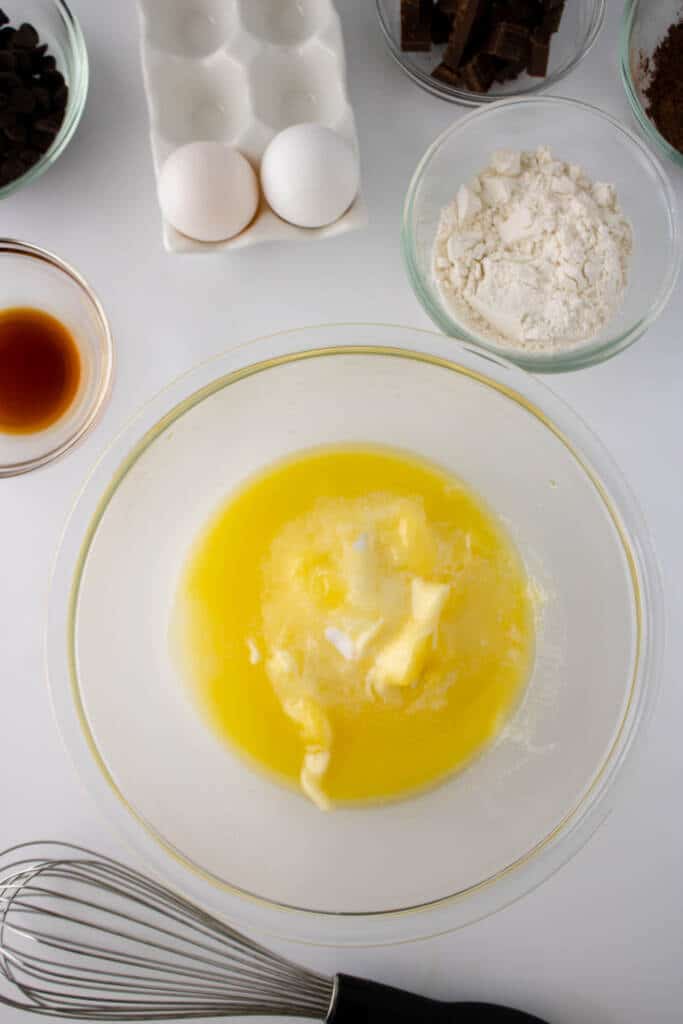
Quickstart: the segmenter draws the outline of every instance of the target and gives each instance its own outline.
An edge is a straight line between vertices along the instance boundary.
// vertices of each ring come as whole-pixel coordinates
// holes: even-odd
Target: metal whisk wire
[[[227,1016],[276,1015],[325,1020],[332,999],[334,982],[276,955],[156,883],[117,862],[78,847],[62,844],[38,843],[13,848],[0,858],[0,976],[21,991],[26,1003],[0,995],[0,1002],[39,1014],[95,1020],[154,1020]]]

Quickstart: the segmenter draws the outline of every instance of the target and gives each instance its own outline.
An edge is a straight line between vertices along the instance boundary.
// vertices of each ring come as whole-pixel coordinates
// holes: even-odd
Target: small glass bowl
[[[39,33],[41,42],[48,45],[50,54],[56,58],[58,70],[63,74],[69,89],[68,101],[63,122],[51,147],[41,156],[40,160],[19,177],[0,188],[0,199],[5,198],[37,178],[55,162],[67,147],[76,131],[84,109],[88,91],[89,75],[89,63],[85,41],[79,23],[64,0],[3,0],[2,7],[10,20],[11,27],[17,27],[24,22],[32,24]]]
[[[679,166],[683,167],[683,153],[676,149],[661,133],[647,112],[647,104],[643,91],[647,84],[647,72],[645,62],[650,58],[670,27],[681,20],[681,0],[648,0],[647,4],[636,0],[628,0],[625,7],[622,24],[620,52],[620,65],[623,84],[636,119],[648,139],[656,148]]]
[[[535,94],[556,84],[577,66],[596,42],[604,21],[606,0],[573,0],[566,5],[559,31],[552,38],[548,75],[542,79],[524,75],[508,83],[495,84],[488,93],[474,93],[451,86],[434,78],[431,73],[439,63],[443,46],[434,46],[430,52],[420,53],[401,51],[401,0],[376,0],[379,23],[391,54],[406,74],[418,85],[432,94],[448,101],[468,106],[485,105],[500,99]]]
[[[81,357],[81,379],[75,399],[61,418],[47,428],[34,433],[11,434],[0,431],[0,478],[22,474],[52,462],[74,447],[94,425],[103,409],[110,392],[113,366],[113,350],[111,332],[102,306],[87,282],[72,268],[53,254],[29,244],[9,239],[0,239],[0,310],[17,307],[32,307],[51,314],[67,327],[74,337]]]
[[[505,357],[532,372],[553,373],[583,368],[604,361],[633,344],[657,319],[670,298],[678,276],[681,259],[680,231],[676,200],[669,180],[660,162],[642,140],[610,115],[583,102],[557,97],[536,97],[503,101],[469,114],[455,123],[434,142],[421,161],[410,184],[404,206],[402,225],[402,248],[409,279],[426,312],[445,334],[466,339]],[[433,248],[442,209],[452,201],[459,186],[487,167],[495,149],[532,150],[544,144],[560,159],[581,165],[593,180],[614,183],[622,209],[633,226],[634,245],[626,294],[618,311],[596,339],[562,350],[530,351],[511,344],[498,343],[457,318],[456,313],[444,304],[432,274]]]

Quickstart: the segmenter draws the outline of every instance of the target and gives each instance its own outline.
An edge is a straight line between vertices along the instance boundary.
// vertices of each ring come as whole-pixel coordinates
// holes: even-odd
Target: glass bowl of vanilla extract
[[[110,392],[113,367],[112,337],[106,315],[95,293],[79,273],[55,255],[30,244],[9,239],[0,239],[0,477],[19,475],[47,465],[71,450],[86,434],[99,418]]]

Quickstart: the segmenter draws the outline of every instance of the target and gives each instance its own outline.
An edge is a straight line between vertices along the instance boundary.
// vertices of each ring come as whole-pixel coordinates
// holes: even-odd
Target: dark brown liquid
[[[39,310],[28,308],[14,308],[0,312],[0,431],[10,433],[30,433],[42,430],[53,424],[68,410],[77,393],[81,377],[81,360],[78,348],[70,332],[57,319]]]

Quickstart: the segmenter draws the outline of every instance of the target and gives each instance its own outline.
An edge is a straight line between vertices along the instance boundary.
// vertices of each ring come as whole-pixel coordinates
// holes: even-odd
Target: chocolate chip
[[[40,83],[46,87],[51,91],[54,92],[60,88],[65,86],[65,81],[63,75],[58,71],[51,69],[41,72]]]
[[[15,33],[13,43],[14,49],[32,49],[39,44],[40,40],[36,29],[31,25],[27,23],[23,23]]]
[[[27,169],[36,164],[40,158],[41,154],[38,150],[28,147],[23,149],[17,154],[17,158],[24,166]]]
[[[21,85],[21,78],[13,71],[2,71],[0,74],[0,92],[8,94],[13,90]]]
[[[22,114],[31,114],[34,110],[36,106],[36,101],[32,92],[28,89],[23,87],[19,87],[10,94],[8,107],[17,113]]]
[[[51,109],[51,97],[49,91],[45,88],[39,85],[34,85],[32,88],[36,109],[42,113],[48,113]]]
[[[41,154],[47,151],[52,144],[54,136],[33,130],[31,130],[28,135],[27,142],[30,147]]]
[[[52,97],[51,107],[53,111],[63,115],[68,101],[68,90],[66,86],[62,86],[56,90]]]
[[[18,121],[15,121],[4,128],[4,133],[8,140],[23,146],[26,141],[27,135],[27,131],[24,125]]]
[[[10,27],[5,27],[0,29],[0,49],[5,49],[9,48],[15,35],[15,30]]]
[[[5,25],[8,24],[9,20],[8,16],[5,13],[1,8],[0,10],[0,27]]]
[[[0,166],[0,184],[4,185],[8,184],[19,177],[23,175],[25,169],[20,160],[15,156],[9,156],[5,158]]]
[[[36,131],[52,137],[56,136],[61,126],[61,118],[55,114],[51,114],[45,117],[35,120],[34,126]]]

